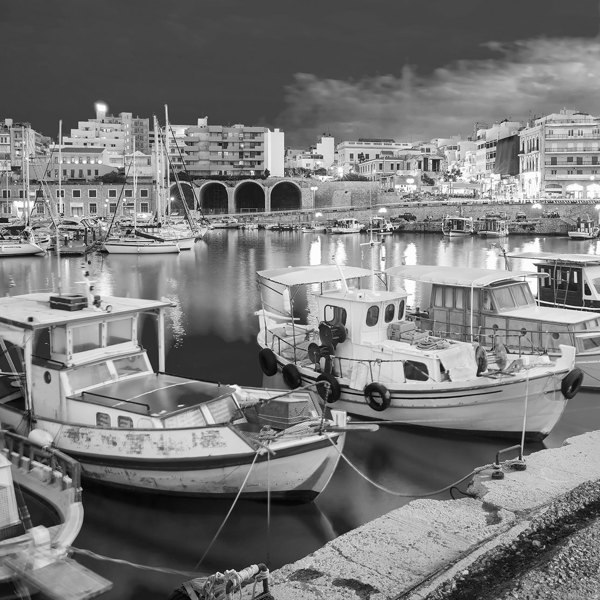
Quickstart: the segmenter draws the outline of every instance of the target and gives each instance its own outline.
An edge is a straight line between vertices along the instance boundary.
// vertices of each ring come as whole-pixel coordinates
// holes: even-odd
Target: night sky
[[[0,0],[0,117],[30,122],[35,129],[56,138],[60,118],[65,131],[94,115],[94,101],[103,100],[113,115],[125,110],[140,117],[164,116],[164,104],[168,104],[171,124],[195,124],[198,117],[208,116],[210,124],[242,124],[284,129],[287,146],[301,147],[314,143],[322,132],[332,132],[337,141],[362,137],[386,137],[412,141],[472,132],[474,123],[525,119],[568,107],[600,115],[600,49],[598,0],[249,0]]]

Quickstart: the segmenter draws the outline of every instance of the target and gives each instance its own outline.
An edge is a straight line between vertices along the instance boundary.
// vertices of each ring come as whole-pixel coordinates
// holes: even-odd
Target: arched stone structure
[[[215,181],[208,181],[201,185],[199,189],[199,201],[202,212],[207,215],[229,213],[229,195],[227,186],[223,182]]]
[[[234,190],[234,194],[233,198],[234,212],[238,213],[247,212],[266,212],[266,195],[264,187],[259,183],[253,180],[244,180],[237,185]]]
[[[302,209],[302,190],[296,182],[290,181],[283,181],[275,184],[270,191],[270,211],[294,210]]]

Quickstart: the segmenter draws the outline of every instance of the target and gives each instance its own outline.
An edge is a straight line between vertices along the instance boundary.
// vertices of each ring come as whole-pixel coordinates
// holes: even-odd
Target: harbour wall
[[[425,600],[438,594],[440,590],[454,587],[456,581],[468,576],[474,564],[494,563],[487,558],[504,549],[510,553],[525,539],[534,553],[536,547],[535,522],[554,503],[562,501],[576,488],[600,481],[600,431],[583,434],[566,440],[562,447],[537,452],[520,461],[497,462],[483,468],[473,479],[468,489],[470,496],[455,500],[416,500],[333,540],[312,554],[272,573],[271,594],[279,600],[304,600],[308,598],[326,598],[330,600],[345,600],[349,598]],[[560,519],[568,519],[583,507],[579,501],[561,506]],[[504,479],[496,479],[498,471],[504,474]]]

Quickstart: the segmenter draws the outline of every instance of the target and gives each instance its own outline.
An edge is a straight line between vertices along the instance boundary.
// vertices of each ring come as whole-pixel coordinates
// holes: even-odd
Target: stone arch
[[[271,211],[297,210],[302,208],[302,193],[301,189],[297,183],[293,181],[282,181],[277,183],[271,188],[270,201]]]
[[[265,212],[266,208],[266,195],[264,187],[254,180],[244,180],[235,187],[234,194],[234,209],[236,213],[249,212]]]
[[[215,181],[208,181],[201,185],[198,191],[198,197],[201,209],[204,214],[221,214],[229,212],[228,205],[228,188],[223,182]]]

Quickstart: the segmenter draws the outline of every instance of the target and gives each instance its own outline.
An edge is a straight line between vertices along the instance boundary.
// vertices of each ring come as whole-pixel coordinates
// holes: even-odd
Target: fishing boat
[[[578,240],[593,239],[597,238],[600,234],[600,228],[598,223],[586,216],[582,217],[578,217],[575,229],[567,232],[570,239]]]
[[[561,344],[575,347],[575,365],[584,373],[583,386],[589,388],[600,388],[600,315],[587,311],[538,305],[527,279],[539,276],[532,270],[516,271],[429,265],[400,265],[385,270],[388,275],[423,283],[423,305],[412,314],[419,328],[459,340],[475,340],[489,348],[501,345],[518,354],[548,355],[556,359],[560,354]]]
[[[394,225],[387,219],[383,217],[379,216],[372,216],[370,219],[368,224],[362,226],[361,232],[386,233],[390,233],[394,231]]]
[[[363,227],[360,222],[356,219],[352,218],[347,218],[343,219],[339,219],[337,220],[327,228],[327,233],[336,234],[347,234],[360,233]]]
[[[535,262],[535,266],[540,277],[537,289],[537,300],[540,305],[587,311],[600,312],[600,256],[587,254],[567,254],[539,251],[541,252],[527,252],[506,254],[508,258],[522,259]]]
[[[237,496],[282,498],[303,501],[312,500],[325,488],[339,461],[345,438],[346,414],[336,410],[329,419],[323,414],[317,393],[307,388],[290,393],[275,389],[243,387],[165,374],[164,314],[172,305],[167,301],[71,294],[36,293],[0,298],[0,347],[3,351],[0,382],[0,421],[23,435],[33,435],[79,461],[86,477],[108,485],[141,491],[196,496]],[[156,320],[157,373],[153,370],[147,353],[138,340],[141,318]]]
[[[241,228],[240,222],[234,217],[228,217],[226,216],[221,218],[210,220],[210,225],[212,229],[237,229]]]
[[[304,233],[325,233],[328,227],[323,223],[318,223],[314,222],[309,224],[303,225],[300,230]]]
[[[84,514],[80,478],[80,466],[76,461],[50,447],[43,447],[35,442],[12,432],[0,429],[0,487],[2,491],[2,510],[0,516],[0,598],[21,598],[38,597],[38,591],[45,598],[56,600],[83,600],[94,597],[109,590],[112,583],[70,558],[71,547],[82,527]],[[31,509],[36,506],[50,507],[55,524],[48,526],[40,525],[42,514],[33,519]]]
[[[448,338],[417,330],[414,322],[405,319],[407,293],[403,290],[375,289],[373,271],[351,266],[322,265],[274,269],[257,272],[263,308],[258,312],[260,327],[258,338],[260,367],[267,376],[280,372],[289,388],[316,383],[323,399],[353,414],[416,426],[510,436],[525,436],[531,439],[543,439],[559,420],[567,403],[579,390],[583,376],[574,366],[575,349],[561,344],[557,357],[552,358],[546,354],[526,355],[513,352],[489,356],[483,345]],[[303,300],[298,304],[316,307],[305,319],[293,311],[296,299]],[[372,281],[371,288],[359,286],[365,276]],[[349,280],[357,280],[358,286],[349,287]],[[310,295],[310,299],[303,298],[302,288]]]
[[[509,235],[508,220],[505,215],[499,214],[490,214],[485,216],[479,226],[476,234],[482,237],[495,238],[505,237]]]
[[[447,215],[442,218],[442,232],[444,236],[451,237],[467,237],[473,235],[474,231],[473,217],[453,216]]]

